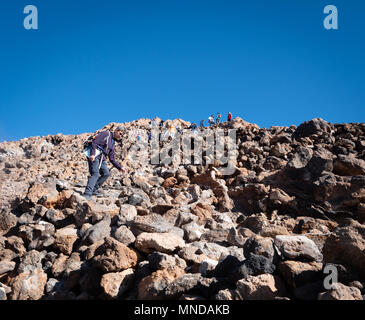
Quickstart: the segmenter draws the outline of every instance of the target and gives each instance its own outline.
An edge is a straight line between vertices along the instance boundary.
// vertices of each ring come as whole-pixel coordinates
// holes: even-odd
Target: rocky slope
[[[224,123],[220,127],[237,129],[237,158],[233,175],[220,175],[217,165],[154,165],[131,159],[128,152],[136,143],[136,132],[150,129],[150,120],[144,119],[125,124],[111,123],[101,130],[124,126],[126,130],[121,145],[117,145],[117,157],[128,171],[123,174],[114,169],[103,189],[103,196],[87,201],[80,196],[86,184],[88,173],[87,163],[81,152],[82,142],[90,135],[52,135],[0,143],[0,300],[9,299],[178,299],[186,300],[207,299],[351,299],[362,300],[364,295],[365,265],[365,123],[332,124],[320,119],[313,119],[298,126],[262,128],[237,118],[230,124]],[[329,267],[338,271],[338,283],[328,290],[323,286]],[[172,121],[184,129],[191,124],[179,119]]]

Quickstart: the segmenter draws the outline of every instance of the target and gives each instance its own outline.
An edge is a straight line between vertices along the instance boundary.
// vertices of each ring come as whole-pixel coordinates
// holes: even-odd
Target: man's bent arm
[[[122,168],[121,164],[115,160],[115,151],[113,147],[112,149],[109,153],[109,159],[110,161],[113,165],[115,167],[119,170]]]

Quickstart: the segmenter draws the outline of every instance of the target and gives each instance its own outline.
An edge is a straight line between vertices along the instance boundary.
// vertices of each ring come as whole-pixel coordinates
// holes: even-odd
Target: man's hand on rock
[[[119,171],[123,173],[126,173],[126,170],[124,168],[120,168]]]

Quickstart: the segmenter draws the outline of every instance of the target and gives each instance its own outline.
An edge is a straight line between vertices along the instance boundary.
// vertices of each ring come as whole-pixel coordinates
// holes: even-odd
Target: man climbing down
[[[121,172],[125,172],[120,163],[115,160],[115,153],[114,140],[120,140],[122,136],[122,128],[118,127],[114,132],[104,131],[100,133],[93,139],[88,151],[89,151],[88,162],[90,175],[85,191],[83,195],[86,199],[91,200],[92,195],[101,195],[98,191],[102,184],[107,180],[110,175],[110,173],[107,166],[106,157],[108,157],[112,164]]]

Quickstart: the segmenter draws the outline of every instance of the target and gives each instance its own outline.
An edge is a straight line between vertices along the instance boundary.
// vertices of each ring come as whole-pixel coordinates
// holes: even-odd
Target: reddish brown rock
[[[123,244],[116,240],[110,237],[106,237],[103,245],[98,248],[96,254],[93,259],[96,264],[99,268],[105,272],[117,272],[126,269],[130,268],[136,265],[137,261],[137,256],[135,252]]]
[[[335,229],[335,230],[327,239],[324,245],[323,250],[324,261],[327,263],[340,263],[352,267],[364,276],[365,276],[365,226],[356,221],[352,220],[348,226],[341,226]]]
[[[44,288],[47,281],[47,275],[40,269],[34,269],[36,270],[24,272],[15,277],[11,282],[10,286],[11,286],[12,290],[10,294],[10,300],[39,300],[43,296],[44,292]]]
[[[245,279],[239,280],[237,283],[237,290],[242,300],[272,300],[278,297],[284,297],[287,293],[279,277],[268,274],[263,274],[256,276],[249,276]]]
[[[183,269],[176,267],[169,267],[169,268],[158,270],[154,272],[149,276],[142,279],[138,286],[138,299],[145,300],[160,300],[165,298],[163,294],[163,290],[167,287],[167,285],[173,281],[177,278],[185,273]]]
[[[56,231],[55,236],[55,241],[53,245],[56,249],[60,250],[63,254],[69,255],[72,253],[73,245],[78,238],[77,233],[77,229],[70,227],[64,227],[66,228],[59,229]]]
[[[363,298],[359,289],[354,287],[349,287],[341,283],[337,283],[333,285],[332,289],[325,292],[319,294],[318,299],[321,300],[363,300]]]
[[[108,273],[103,275],[100,285],[103,289],[105,294],[110,298],[115,299],[119,297],[129,289],[132,284],[133,280],[134,273],[133,269],[127,269],[123,271],[115,273]]]

